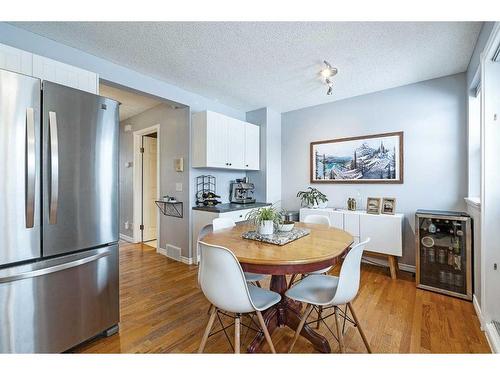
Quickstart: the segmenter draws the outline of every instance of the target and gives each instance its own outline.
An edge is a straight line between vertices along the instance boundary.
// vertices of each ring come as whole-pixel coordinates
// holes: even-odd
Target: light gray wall
[[[282,114],[282,192],[283,206],[288,209],[299,209],[300,203],[296,196],[297,191],[311,185],[309,181],[310,142],[314,141],[398,131],[404,131],[404,184],[312,184],[328,195],[329,206],[346,207],[347,198],[359,194],[365,204],[367,196],[382,197],[395,197],[397,201],[397,211],[405,214],[404,227],[404,246],[402,263],[415,264],[414,214],[416,209],[442,209],[465,210],[463,200],[467,190],[466,167],[466,78],[464,73],[392,89]]]
[[[159,159],[160,167],[160,178],[159,195],[175,196],[178,200],[184,202],[184,215],[182,219],[161,215],[159,224],[160,234],[158,241],[159,247],[165,249],[167,244],[180,247],[182,256],[189,257],[189,220],[190,216],[189,195],[189,168],[185,167],[189,165],[189,108],[183,108],[173,109],[169,104],[161,104],[157,106],[120,123],[120,233],[133,236],[132,228],[127,231],[124,227],[125,220],[133,224],[133,168],[125,168],[125,162],[133,162],[133,132],[155,125],[160,124],[160,135],[159,139],[160,149]],[[176,172],[174,168],[174,159],[184,157],[185,168],[183,172]],[[176,192],[176,183],[183,183],[183,192]],[[124,125],[132,125],[132,132],[124,132]]]
[[[247,112],[246,119],[249,122],[260,126],[260,171],[248,171],[246,174],[250,181],[255,183],[255,196],[257,200],[263,202],[276,203],[281,200],[281,114],[269,108],[262,108],[254,111]]]

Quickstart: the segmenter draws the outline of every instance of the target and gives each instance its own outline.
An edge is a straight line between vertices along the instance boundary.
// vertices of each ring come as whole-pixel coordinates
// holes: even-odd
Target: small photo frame
[[[382,203],[382,211],[381,209],[382,214],[386,214],[393,215],[395,214],[396,200],[395,198],[383,198]]]
[[[380,211],[381,199],[379,198],[368,197],[367,200],[367,213],[372,214],[376,214],[376,215],[380,214]]]

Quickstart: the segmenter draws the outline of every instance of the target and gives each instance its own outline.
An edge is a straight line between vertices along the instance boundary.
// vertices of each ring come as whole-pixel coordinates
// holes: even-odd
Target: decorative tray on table
[[[270,235],[261,235],[256,231],[252,231],[244,232],[241,236],[245,239],[253,240],[272,244],[281,246],[305,236],[310,234],[310,230],[303,228],[293,228],[292,230],[284,232],[279,231],[274,233]]]

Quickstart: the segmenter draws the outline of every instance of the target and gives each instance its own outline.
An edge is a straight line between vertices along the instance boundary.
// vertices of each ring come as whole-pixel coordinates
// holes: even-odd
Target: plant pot
[[[308,208],[313,209],[322,209],[327,207],[327,202],[323,202],[321,203],[310,205],[308,205]]]
[[[271,220],[264,220],[259,226],[258,230],[259,234],[264,235],[272,235],[274,232],[274,222]]]

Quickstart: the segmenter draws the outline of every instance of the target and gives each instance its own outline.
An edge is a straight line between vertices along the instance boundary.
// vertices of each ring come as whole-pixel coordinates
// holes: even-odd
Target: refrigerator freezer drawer
[[[26,265],[0,270],[0,353],[55,353],[67,350],[117,324],[119,320],[118,244],[107,247]]]

